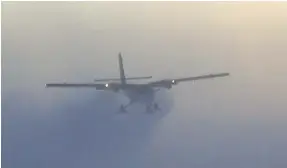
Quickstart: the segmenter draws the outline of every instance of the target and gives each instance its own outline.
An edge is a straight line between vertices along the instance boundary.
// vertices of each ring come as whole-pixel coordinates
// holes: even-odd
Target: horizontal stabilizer
[[[96,82],[109,81],[119,81],[122,79],[118,78],[108,78],[104,79],[97,79],[93,80]],[[124,78],[127,80],[136,80],[145,79],[149,79],[153,77],[151,76],[147,76],[145,77],[134,77]]]

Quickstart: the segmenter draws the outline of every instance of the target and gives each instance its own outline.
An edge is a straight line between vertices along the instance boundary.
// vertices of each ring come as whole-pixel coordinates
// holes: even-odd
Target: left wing
[[[192,81],[206,79],[214,78],[219,77],[224,77],[229,75],[229,73],[220,73],[216,74],[213,74],[197,76],[194,77],[180,78],[173,79],[163,80],[151,82],[147,85],[149,85],[153,87],[162,87],[171,88],[173,84],[174,85],[178,84],[180,82]]]
[[[46,84],[46,87],[54,87],[67,88],[71,88],[75,87],[80,88],[78,87],[85,88],[94,88],[98,90],[105,90],[108,88],[104,85],[106,84],[102,84],[88,83],[49,83],[51,84]]]

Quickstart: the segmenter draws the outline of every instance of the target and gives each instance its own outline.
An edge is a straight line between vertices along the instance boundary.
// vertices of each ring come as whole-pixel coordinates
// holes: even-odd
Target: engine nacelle
[[[168,80],[164,81],[164,84],[165,88],[170,89],[172,88],[172,86],[177,84],[177,81],[173,80]]]
[[[173,80],[171,81],[172,85],[176,85],[177,83],[177,81],[175,80]]]
[[[172,85],[170,84],[166,86],[167,89],[171,89],[172,87]]]
[[[107,90],[111,90],[115,92],[118,92],[120,90],[119,85],[120,84],[111,83],[107,83],[106,85],[105,83],[105,88],[106,86]]]

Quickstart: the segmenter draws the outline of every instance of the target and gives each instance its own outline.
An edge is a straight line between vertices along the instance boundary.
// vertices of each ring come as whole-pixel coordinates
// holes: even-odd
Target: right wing
[[[178,82],[191,81],[199,80],[204,79],[208,79],[212,78],[221,77],[229,76],[229,73],[217,73],[219,74],[214,74],[204,75],[192,77],[183,78],[173,79],[175,81],[178,83]]]
[[[206,79],[214,78],[218,77],[222,77],[229,76],[229,73],[216,73],[218,74],[213,74],[205,75],[190,77],[182,78],[168,79],[162,80],[151,82],[147,85],[154,87],[162,87],[171,88],[172,85],[175,85],[181,82],[192,81]]]
[[[108,88],[104,85],[106,84],[102,84],[86,83],[48,83],[50,84],[46,84],[46,85],[47,88],[51,87],[66,88],[94,88],[98,90],[105,90]]]

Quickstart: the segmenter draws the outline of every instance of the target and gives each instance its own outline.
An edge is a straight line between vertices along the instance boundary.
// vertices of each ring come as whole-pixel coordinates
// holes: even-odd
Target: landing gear
[[[134,101],[130,101],[129,103],[125,105],[121,105],[119,109],[120,112],[127,112],[126,108],[130,106],[132,104],[133,104]]]
[[[127,113],[126,109],[127,108],[123,105],[121,105],[119,109],[119,112],[125,113],[126,111]]]
[[[147,103],[146,106],[146,112],[149,113],[153,113],[157,111],[161,111],[161,109],[158,104],[154,102],[155,103]],[[122,104],[119,108],[119,112],[122,113],[126,113],[129,111],[125,110],[135,102],[135,100],[133,100],[128,103],[129,104],[124,105]]]
[[[149,113],[154,113],[156,111],[161,111],[161,110],[158,105],[157,103],[153,103],[152,105],[147,105],[146,108],[146,112]]]
[[[159,111],[161,110],[156,102],[155,104],[154,102],[153,108],[154,106],[154,110]]]

